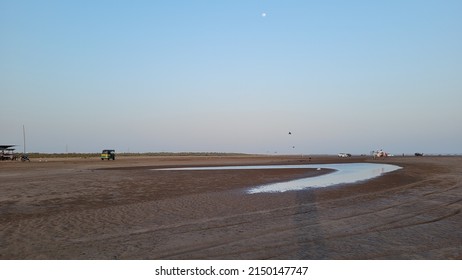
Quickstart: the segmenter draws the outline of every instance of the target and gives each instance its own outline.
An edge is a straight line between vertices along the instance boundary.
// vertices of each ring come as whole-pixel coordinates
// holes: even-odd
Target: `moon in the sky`
[[[263,17],[266,17],[267,13],[266,15],[266,12],[264,12],[260,15]]]

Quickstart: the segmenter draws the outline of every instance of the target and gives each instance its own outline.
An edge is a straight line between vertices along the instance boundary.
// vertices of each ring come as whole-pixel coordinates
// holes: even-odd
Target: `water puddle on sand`
[[[319,188],[332,186],[340,184],[348,184],[371,179],[386,173],[394,171],[403,168],[398,166],[389,164],[363,163],[342,163],[338,164],[316,164],[294,165],[278,165],[256,166],[233,166],[211,167],[196,167],[176,168],[154,169],[155,170],[234,170],[257,169],[291,169],[295,168],[334,169],[335,171],[331,173],[319,176],[293,180],[285,182],[273,183],[257,186],[250,189],[246,192],[250,194],[261,193],[271,193],[280,192],[301,190],[309,188]]]

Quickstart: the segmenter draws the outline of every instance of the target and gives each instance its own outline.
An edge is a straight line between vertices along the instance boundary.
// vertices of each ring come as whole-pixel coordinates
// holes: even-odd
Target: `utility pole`
[[[24,141],[23,150],[23,154],[26,154],[26,140],[25,131],[25,127],[23,124],[23,143]]]

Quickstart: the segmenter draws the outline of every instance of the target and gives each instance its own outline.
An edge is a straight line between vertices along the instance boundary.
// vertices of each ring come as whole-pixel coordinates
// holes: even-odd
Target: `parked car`
[[[17,157],[15,153],[14,152],[15,149],[10,147],[12,147],[15,145],[3,145],[1,146],[0,147],[0,160],[16,160]]]
[[[339,152],[338,157],[346,157],[344,158],[348,157],[351,157],[352,155],[348,153],[340,153]]]
[[[101,160],[107,159],[108,160],[115,160],[115,150],[103,150],[101,154]]]

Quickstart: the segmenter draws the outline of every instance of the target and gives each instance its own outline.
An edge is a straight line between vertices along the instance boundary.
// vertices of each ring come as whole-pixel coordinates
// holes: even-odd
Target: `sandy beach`
[[[462,157],[393,157],[377,160],[366,157],[339,158],[335,157],[255,156],[153,156],[149,157],[119,157],[114,161],[102,161],[98,158],[54,159],[34,159],[30,162],[0,162],[0,259],[432,259],[462,259]],[[367,181],[331,187],[279,193],[248,194],[246,190],[257,185],[325,174],[331,170],[306,169],[158,171],[151,170],[164,167],[324,163],[335,163],[339,162],[375,162],[395,164],[404,168]]]

